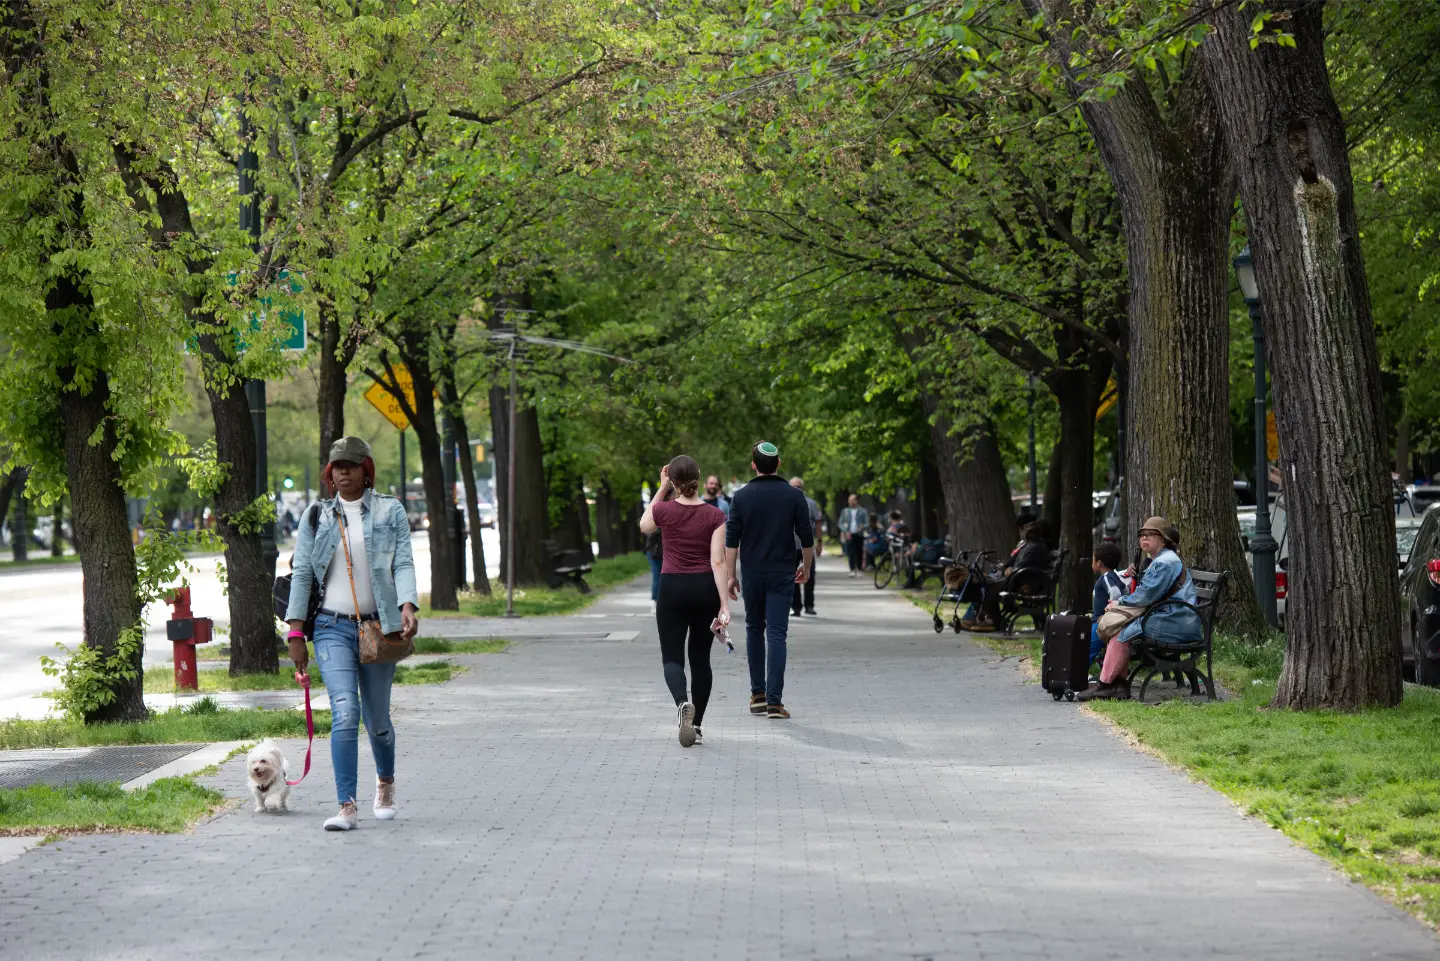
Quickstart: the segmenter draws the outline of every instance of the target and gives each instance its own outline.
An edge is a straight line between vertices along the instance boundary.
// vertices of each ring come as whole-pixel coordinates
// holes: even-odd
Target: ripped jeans
[[[332,714],[330,748],[338,803],[343,804],[356,799],[358,755],[358,729],[362,714],[378,778],[394,775],[395,737],[389,710],[396,664],[363,664],[359,662],[357,625],[352,619],[323,614],[317,617],[314,633],[316,659],[328,693]]]

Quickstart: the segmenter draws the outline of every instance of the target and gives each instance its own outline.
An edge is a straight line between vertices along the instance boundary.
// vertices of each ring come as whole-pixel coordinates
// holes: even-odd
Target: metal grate
[[[166,744],[100,747],[63,750],[36,750],[0,752],[0,788],[16,788],[39,784],[61,786],[82,782],[125,782],[162,766],[199,748],[198,744]]]

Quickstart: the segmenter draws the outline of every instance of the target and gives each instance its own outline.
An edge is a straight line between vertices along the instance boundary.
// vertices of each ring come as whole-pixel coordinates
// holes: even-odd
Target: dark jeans
[[[789,614],[794,584],[794,573],[747,573],[742,580],[742,592],[745,609],[747,650],[752,694],[764,694],[768,704],[782,704]]]
[[[804,585],[794,584],[791,608],[792,613],[797,614],[801,613],[802,597],[805,611],[813,612],[815,608],[815,562],[812,556],[808,579]],[[803,554],[798,554],[796,564],[797,570],[803,558]]]
[[[849,570],[854,571],[862,571],[864,567],[863,559],[864,553],[863,535],[857,533],[851,535],[849,539],[844,542],[844,547],[849,563]]]
[[[659,596],[657,604],[657,623],[666,682],[677,705],[688,699],[684,668],[687,646],[693,683],[694,722],[698,727],[702,722],[713,684],[710,654],[713,637],[709,628],[719,611],[720,600],[712,573],[698,574],[662,574],[659,580]]]
[[[662,557],[652,556],[647,554],[652,576],[651,581],[651,597],[653,602],[658,602],[662,563]]]

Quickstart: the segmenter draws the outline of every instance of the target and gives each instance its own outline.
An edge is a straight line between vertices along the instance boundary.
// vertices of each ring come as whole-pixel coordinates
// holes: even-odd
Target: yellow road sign
[[[409,426],[409,422],[399,401],[384,387],[376,381],[364,394],[365,399],[373,406],[394,426],[399,430],[404,430]],[[405,366],[397,364],[392,367],[396,385],[404,392],[407,402],[413,411],[415,404],[415,398],[412,378]]]
[[[1100,420],[1107,413],[1118,403],[1119,395],[1118,386],[1112,376],[1102,394],[1095,416],[1096,421]]]

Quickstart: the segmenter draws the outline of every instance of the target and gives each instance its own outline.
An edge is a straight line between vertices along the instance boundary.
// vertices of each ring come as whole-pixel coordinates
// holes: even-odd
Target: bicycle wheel
[[[890,583],[894,575],[894,571],[891,557],[889,553],[881,555],[875,559],[873,578],[875,589],[883,589]]]

